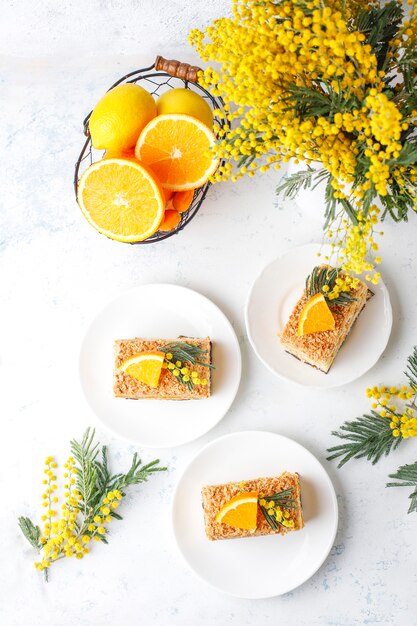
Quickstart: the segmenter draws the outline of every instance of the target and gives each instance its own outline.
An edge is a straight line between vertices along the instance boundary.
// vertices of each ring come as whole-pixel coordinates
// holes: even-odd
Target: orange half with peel
[[[157,231],[164,215],[165,199],[163,189],[150,170],[135,160],[124,158],[106,158],[95,163],[88,168],[81,177],[78,185],[77,198],[81,210],[88,221],[97,231],[114,240],[133,243],[147,238]]]
[[[232,498],[222,506],[216,517],[216,521],[237,528],[252,531],[256,530],[257,524],[258,498],[258,493],[254,491],[249,492],[242,492]]]
[[[301,336],[308,334],[326,331],[335,329],[335,320],[323,294],[319,293],[309,299],[302,310],[299,320],[298,329],[298,335]]]
[[[135,151],[136,158],[142,163],[150,167],[155,173],[163,188],[177,191],[193,189],[203,186],[218,167],[218,158],[211,152],[215,142],[215,136],[207,126],[195,118],[184,114],[164,114],[156,117],[148,123],[139,136]]]
[[[124,361],[118,369],[124,372],[135,379],[144,383],[153,388],[157,388],[158,387],[163,364],[164,363],[165,353],[161,351],[145,351]]]

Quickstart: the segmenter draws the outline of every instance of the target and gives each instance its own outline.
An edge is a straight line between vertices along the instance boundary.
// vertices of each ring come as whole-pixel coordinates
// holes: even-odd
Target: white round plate
[[[178,482],[173,501],[173,527],[176,540],[182,555],[196,574],[219,590],[241,598],[265,598],[287,593],[309,579],[320,567],[326,558],[333,544],[338,524],[338,506],[333,486],[325,470],[312,454],[295,441],[274,433],[259,431],[243,431],[218,438],[203,448],[188,465]],[[275,535],[226,540],[210,541],[205,534],[201,495],[201,488],[205,486],[278,475],[284,471],[298,472],[300,476],[302,502],[305,527],[299,531],[291,532],[283,536]]]
[[[310,244],[292,249],[265,267],[252,286],[246,305],[245,315],[246,327],[250,342],[259,359],[277,376],[304,386],[319,388],[328,388],[346,384],[360,377],[376,363],[387,345],[392,325],[392,310],[388,291],[382,280],[376,285],[369,284],[370,289],[374,294],[367,303],[354,325],[327,374],[301,361],[284,351],[279,342],[277,335],[283,328],[293,308],[305,287],[305,280],[312,270],[321,260],[316,256],[321,248],[323,255],[329,255],[331,264],[331,247]]]
[[[99,313],[87,332],[82,345],[80,357],[80,374],[82,387],[88,402],[102,423],[117,435],[138,443],[142,446],[161,448],[177,446],[198,438],[215,426],[227,412],[236,395],[241,375],[241,356],[238,341],[230,322],[216,305],[201,294],[187,288],[168,284],[151,284],[138,287],[116,298]],[[211,337],[213,344],[213,362],[216,367],[212,372],[212,394],[208,399],[184,401],[132,400],[113,397],[114,340],[139,337],[176,339],[179,335],[194,337]]]

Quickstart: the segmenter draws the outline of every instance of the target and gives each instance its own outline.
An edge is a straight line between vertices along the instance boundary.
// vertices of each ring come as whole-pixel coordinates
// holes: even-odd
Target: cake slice
[[[285,472],[275,477],[259,478],[237,483],[229,483],[202,487],[202,501],[204,513],[205,531],[208,539],[213,540],[227,539],[277,534],[283,534],[303,528],[304,524],[301,504],[299,479],[298,474]],[[222,508],[233,498],[243,493],[257,492],[258,496],[256,528],[252,530],[246,530],[216,520]],[[278,497],[276,507],[281,500],[280,512],[270,508],[271,497],[277,498],[277,494],[283,494],[282,498]],[[266,517],[263,511],[269,512]],[[266,521],[269,516],[270,522]]]
[[[300,318],[307,304],[311,299],[312,293],[309,289],[309,295],[305,290],[295,306],[283,330],[279,335],[280,343],[286,351],[302,361],[326,373],[328,372],[339,350],[367,301],[372,295],[365,283],[358,280],[356,286],[348,294],[342,293],[340,300],[326,300],[334,319],[334,328],[328,330],[301,335],[299,333],[299,326]],[[329,276],[337,277],[344,275],[334,268],[323,266],[312,270],[318,274],[323,271]],[[306,289],[310,288],[311,276],[307,281]],[[331,290],[334,279],[328,286]],[[324,297],[329,292],[323,291]]]
[[[170,339],[148,339],[140,338],[116,340],[114,344],[115,361],[113,390],[115,397],[133,399],[185,400],[209,398],[211,391],[211,350],[212,346],[210,337],[199,338],[180,337],[174,340]],[[167,357],[160,374],[158,386],[154,388],[130,375],[122,369],[124,363],[136,355],[155,351],[164,351]],[[197,362],[191,364],[185,357],[187,350],[187,346],[198,348]],[[185,379],[182,371],[185,367],[189,370]],[[178,352],[181,356],[181,360],[177,360]],[[176,367],[169,370],[171,364]],[[175,363],[180,363],[179,367]]]

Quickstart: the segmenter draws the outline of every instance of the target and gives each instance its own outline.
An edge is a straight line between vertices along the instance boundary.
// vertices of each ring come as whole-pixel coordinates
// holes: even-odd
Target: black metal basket
[[[158,95],[171,88],[183,87],[194,90],[205,99],[213,110],[218,109],[224,111],[224,105],[222,99],[213,97],[208,91],[198,84],[197,77],[200,68],[174,60],[167,60],[159,55],[152,66],[134,71],[122,77],[109,88],[110,89],[123,83],[139,83],[150,92],[153,96]],[[197,213],[207,193],[210,183],[208,182],[201,187],[195,190],[193,199],[189,209],[181,214],[181,221],[174,229],[168,232],[157,231],[147,239],[134,243],[143,244],[154,243],[165,239],[181,231],[193,218]],[[103,157],[103,152],[93,148],[89,131],[89,121],[92,111],[84,120],[84,133],[87,137],[75,166],[74,185],[75,193],[77,198],[78,183],[81,175],[90,165]],[[224,126],[225,120],[215,116],[215,120],[220,128]]]

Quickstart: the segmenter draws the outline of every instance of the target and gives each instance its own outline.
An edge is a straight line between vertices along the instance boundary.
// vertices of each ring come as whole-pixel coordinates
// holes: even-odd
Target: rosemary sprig
[[[183,342],[177,341],[164,345],[158,349],[166,353],[171,353],[173,356],[173,360],[185,361],[193,365],[201,365],[215,370],[215,366],[209,363],[198,360],[201,356],[208,353],[208,350],[203,350],[200,346]]]
[[[414,488],[414,491],[409,496],[411,502],[407,513],[417,512],[417,461],[412,464],[407,464],[399,467],[396,473],[388,475],[389,477],[402,482],[391,482],[387,483],[386,487],[399,487],[410,486]]]
[[[282,509],[297,509],[298,505],[296,500],[292,499],[292,487],[287,489],[264,497],[265,498],[260,497],[259,504],[260,509],[265,519],[273,530],[277,530],[280,526],[285,527],[284,523],[275,516],[275,507],[278,507]],[[269,509],[261,503],[264,499],[274,503],[274,507]]]
[[[327,449],[331,454],[326,460],[341,459],[338,464],[339,469],[352,458],[358,459],[365,457],[374,464],[378,462],[382,456],[387,455],[394,449],[396,449],[403,439],[401,435],[395,438],[393,437],[389,420],[380,416],[376,411],[371,411],[370,414],[365,414],[351,421],[347,421],[340,427],[340,431],[333,431],[331,434],[347,442]]]
[[[61,520],[56,519],[58,510],[52,510],[53,502],[58,502],[55,469],[57,465],[51,457],[47,457],[45,473],[48,478],[46,492],[43,496],[43,503],[47,503],[48,509],[42,519],[46,520],[43,531],[28,518],[21,516],[18,521],[22,533],[40,555],[40,561],[35,564],[38,570],[43,571],[46,581],[49,568],[54,561],[70,556],[81,558],[88,553],[87,544],[93,539],[107,543],[108,529],[106,525],[114,519],[121,520],[121,516],[116,510],[124,496],[127,487],[147,481],[153,473],[167,470],[159,465],[159,459],[143,465],[137,454],[133,455],[131,464],[127,472],[112,474],[108,466],[107,447],[94,442],[95,430],[88,428],[80,442],[75,439],[70,442],[71,455],[65,465],[65,499],[61,509]],[[50,494],[55,495],[51,501]]]
[[[306,280],[306,294],[309,299],[318,293],[322,293],[326,300],[327,304],[331,307],[338,305],[345,306],[351,304],[355,299],[350,292],[340,292],[337,298],[329,299],[329,295],[333,290],[336,284],[337,279],[341,270],[340,268],[330,268],[326,266],[316,266]],[[322,290],[325,286],[327,289]]]
[[[214,365],[201,359],[204,355],[208,354],[209,350],[203,350],[199,345],[186,343],[179,341],[174,341],[159,348],[159,350],[167,354],[172,354],[172,358],[170,359],[173,363],[180,361],[183,365],[186,363],[192,365],[199,365],[211,369],[215,369]],[[179,375],[175,377],[179,382],[187,386],[190,391],[194,388],[194,383],[191,376],[189,379],[184,380],[182,376]]]

